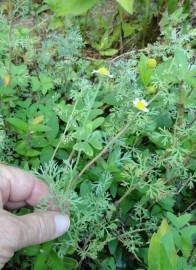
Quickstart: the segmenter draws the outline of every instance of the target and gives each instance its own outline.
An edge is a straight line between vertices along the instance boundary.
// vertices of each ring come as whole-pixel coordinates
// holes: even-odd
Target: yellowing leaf
[[[133,10],[134,0],[117,0],[117,1],[128,13],[132,14],[133,12]]]
[[[166,219],[163,219],[162,223],[161,224],[157,233],[158,237],[162,237],[163,236],[169,231],[169,227],[168,223]]]
[[[167,251],[169,250],[171,252],[171,256],[174,261],[175,264],[176,262],[176,257],[175,248],[173,243],[173,239],[170,239],[170,235],[169,235],[170,229],[166,219],[164,219],[161,224],[157,233],[154,233],[150,241],[150,244],[148,252],[148,270],[159,270],[172,269],[170,268],[165,268],[161,266],[171,265],[170,264],[170,256],[167,255]],[[164,240],[165,238],[167,241],[168,246],[168,250],[165,247]],[[168,234],[170,242],[168,243]]]
[[[3,81],[4,79],[4,86],[6,87],[10,84],[11,78],[12,77],[8,74],[5,75]]]
[[[40,124],[41,123],[44,121],[44,116],[42,115],[40,116],[39,116],[33,119],[32,123],[36,125],[36,124]]]

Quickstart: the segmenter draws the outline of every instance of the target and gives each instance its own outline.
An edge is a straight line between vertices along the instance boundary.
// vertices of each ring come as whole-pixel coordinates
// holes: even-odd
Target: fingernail
[[[55,218],[56,232],[56,236],[58,237],[64,234],[69,228],[70,224],[70,220],[68,216],[58,215],[56,215]]]

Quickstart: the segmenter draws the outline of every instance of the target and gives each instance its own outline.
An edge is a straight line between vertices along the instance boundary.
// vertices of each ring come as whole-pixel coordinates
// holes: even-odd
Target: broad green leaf
[[[49,132],[51,129],[48,127],[42,124],[32,124],[30,128],[31,131],[34,132]]]
[[[161,260],[162,254],[160,250],[164,248],[161,246],[162,242],[162,238],[167,234],[169,230],[169,226],[166,219],[164,219],[161,224],[159,228],[157,233],[154,233],[150,241],[150,244],[148,252],[148,270],[162,270],[160,267]],[[166,253],[165,252],[163,249],[162,252]]]
[[[168,219],[172,222],[173,226],[179,229],[185,226],[191,219],[192,215],[190,214],[185,214],[181,216],[178,217],[173,214],[169,212],[167,214]]]
[[[78,265],[78,263],[75,259],[68,257],[64,257],[64,265],[66,270],[76,269]]]
[[[193,239],[196,235],[196,225],[190,225],[192,226],[188,226],[182,229],[181,228],[180,234],[181,232],[181,249],[183,253],[183,255],[187,258],[189,257],[193,247]]]
[[[153,117],[153,121],[155,121],[157,129],[158,128],[171,128],[173,123],[172,120],[170,113],[166,111],[163,111],[158,114],[160,115],[155,115],[157,116]]]
[[[117,0],[117,1],[128,13],[132,14],[133,12],[133,10],[134,0]]]
[[[76,132],[74,134],[73,132],[73,137],[79,140],[87,140],[90,136],[93,130],[92,125],[92,123],[88,123],[85,127],[78,127]]]
[[[155,77],[164,83],[164,84],[177,83],[178,81],[176,77],[176,75],[174,71],[174,61],[169,59],[169,60],[166,61],[158,65],[155,70]]]
[[[22,120],[17,118],[7,118],[6,120],[14,127],[19,130],[22,131],[26,132],[28,129],[28,124]]]
[[[100,117],[96,119],[92,122],[92,127],[94,131],[97,127],[98,127],[102,125],[105,119],[104,117]]]
[[[175,203],[175,201],[173,197],[169,196],[166,197],[168,198],[162,198],[164,199],[160,200],[159,205],[160,203],[161,208],[165,210],[166,211],[172,211],[173,207]]]
[[[158,269],[162,270],[166,270],[170,269],[171,270],[175,270],[173,269],[178,270],[174,268],[173,267],[170,261],[170,257],[168,257],[168,254],[166,249],[163,243],[161,241],[160,246],[160,256],[159,267]],[[156,270],[155,268],[154,270]]]
[[[58,149],[58,150],[55,157],[58,159],[63,160],[65,160],[69,158],[69,154],[63,149]]]
[[[154,233],[152,237],[151,236],[150,245],[148,251],[148,270],[160,270],[160,266],[159,268],[160,262],[160,239],[157,234],[158,233]]]
[[[54,251],[51,251],[48,257],[48,261],[47,263],[50,268],[51,266],[51,269],[60,270],[64,270],[65,268],[63,261],[60,259]]]
[[[81,143],[77,143],[73,146],[73,150],[74,149],[77,151],[81,151],[85,153],[85,154],[89,156],[93,156],[93,150],[91,146],[86,142],[79,142]]]
[[[152,75],[154,71],[155,70],[147,68],[147,57],[142,53],[140,57],[140,60],[138,66],[141,79],[145,87],[147,87],[149,84],[151,80]]]
[[[97,46],[97,49],[100,50],[105,50],[110,48],[111,44],[109,33],[109,30],[107,30],[103,35],[100,42]]]
[[[155,144],[160,148],[167,149],[169,146],[170,148],[171,143],[171,139],[169,137],[166,141],[165,138],[161,133],[157,132],[151,132],[153,133],[148,133],[148,136],[150,140],[151,141]]]
[[[88,181],[84,181],[86,182],[82,182],[82,184],[80,186],[80,196],[84,197],[91,192],[92,188],[91,187],[91,183]]]
[[[26,157],[34,157],[39,155],[40,153],[41,152],[34,149],[32,149],[28,146],[27,145],[24,141],[19,141],[21,142],[18,142],[15,149],[17,153]]]
[[[97,0],[57,0],[48,0],[46,1],[50,8],[55,14],[57,16],[63,16],[68,14],[75,15],[79,15],[84,13],[87,11],[96,4]]]
[[[58,105],[58,107],[57,114],[60,119],[66,123],[67,123],[69,119],[71,114],[72,114],[73,109],[73,105],[68,104],[64,104],[64,102],[60,102]]]
[[[94,119],[98,116],[102,114],[103,114],[103,110],[99,109],[93,109],[92,108],[91,113],[89,117],[89,120],[93,120]]]
[[[165,255],[162,261],[168,261],[168,265],[171,265],[175,270],[175,268],[177,265],[177,260],[178,260],[177,256],[177,252],[176,250],[174,241],[172,232],[171,231],[167,231],[167,233],[162,237],[161,242],[161,243],[164,247],[165,251],[167,255],[167,260]],[[169,269],[166,265],[165,270]]]
[[[184,236],[183,234],[181,240],[181,244],[180,248],[185,258],[188,258],[190,255],[193,247],[192,240],[184,234]]]
[[[44,147],[41,152],[40,155],[40,159],[42,163],[46,163],[49,162],[52,156],[54,149],[50,146],[46,147]]]
[[[32,91],[35,92],[39,91],[41,87],[41,84],[38,78],[39,77],[32,76],[31,79]]]
[[[178,3],[178,0],[168,0],[168,8],[169,14],[174,13],[172,12],[176,11]]]
[[[49,126],[50,131],[49,129],[46,135],[46,136],[48,139],[48,140],[56,138],[57,134],[58,136],[59,128],[59,122],[58,118],[54,112],[51,112],[48,117],[47,126],[48,128]]]
[[[48,270],[48,267],[46,262],[48,257],[46,254],[39,254],[35,259],[33,267],[33,270]]]
[[[174,62],[176,71],[176,75],[178,75],[178,79],[182,80],[183,79],[187,80],[186,79],[186,76],[188,71],[188,67],[189,65],[187,56],[184,50],[180,48],[177,48],[175,52],[174,58]]]
[[[40,250],[40,246],[39,245],[35,245],[27,248],[25,248],[20,251],[22,255],[27,256],[37,256],[39,254]]]
[[[115,239],[113,240],[108,243],[108,247],[111,255],[114,255],[116,251],[118,244],[118,240]]]
[[[130,22],[128,22],[130,23],[124,22],[122,24],[123,34],[124,32],[124,37],[126,38],[134,34],[137,29],[139,26],[138,24],[136,28],[136,25],[133,26]]]
[[[96,149],[101,150],[102,148],[102,139],[101,132],[99,131],[94,131],[92,135],[88,141],[88,143],[89,143]]]
[[[180,250],[181,246],[181,237],[180,232],[177,228],[173,227],[171,229],[175,243],[176,247],[178,247]]]
[[[44,96],[49,90],[53,89],[54,85],[51,77],[47,75],[49,74],[45,73],[42,73],[42,71],[39,75],[40,82],[41,86],[41,91]]]
[[[166,219],[163,219],[163,220],[160,227],[159,228],[157,234],[160,238],[161,237],[166,234],[169,230],[169,226]]]
[[[29,165],[31,165],[33,169],[38,170],[40,167],[40,158],[38,157],[34,157],[29,160]]]
[[[107,258],[103,260],[102,265],[103,269],[112,270],[116,270],[116,265],[115,261],[113,257],[107,257]]]
[[[47,146],[48,145],[48,141],[42,136],[34,136],[31,141],[31,146],[33,147],[42,148]]]

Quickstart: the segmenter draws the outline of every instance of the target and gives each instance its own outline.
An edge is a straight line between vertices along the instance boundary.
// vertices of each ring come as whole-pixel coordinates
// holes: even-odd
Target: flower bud
[[[157,62],[156,59],[153,58],[149,58],[147,61],[147,67],[151,69],[155,68],[157,66]]]
[[[147,87],[147,90],[149,94],[155,94],[157,91],[157,87],[155,85],[151,85]]]

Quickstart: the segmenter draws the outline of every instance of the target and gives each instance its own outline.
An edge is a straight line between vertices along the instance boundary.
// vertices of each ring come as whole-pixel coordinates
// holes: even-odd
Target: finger
[[[60,236],[65,233],[68,229],[70,225],[70,221],[68,216],[64,216],[59,214],[55,212],[46,212],[42,213],[40,212],[38,213],[34,213],[19,217],[18,218],[20,221],[20,227],[21,225],[20,231],[22,232],[21,236],[21,240],[16,248],[16,249],[20,249],[28,246],[43,243],[47,241],[52,240]]]
[[[14,254],[14,252],[24,247],[31,245],[42,243],[49,240],[52,240],[57,237],[60,236],[67,231],[70,223],[68,216],[63,216],[56,212],[52,212],[38,213],[31,214],[21,217],[16,216],[4,210],[0,210],[0,269],[5,265]]]
[[[2,200],[4,205],[9,202],[13,202],[16,203],[25,201],[26,202],[33,206],[37,205],[38,201],[42,198],[47,196],[49,193],[47,185],[29,173],[23,171],[17,168],[10,167],[5,165],[0,165],[0,188]]]
[[[10,202],[6,203],[5,207],[9,209],[16,209],[24,207],[26,204],[26,202],[24,201],[20,201],[22,202]]]

